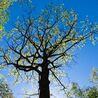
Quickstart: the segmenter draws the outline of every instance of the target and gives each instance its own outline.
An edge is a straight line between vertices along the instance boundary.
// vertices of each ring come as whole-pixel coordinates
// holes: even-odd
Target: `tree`
[[[12,3],[13,0],[12,1],[10,0],[0,0],[0,29],[2,25],[3,26],[5,23],[5,21],[6,23],[8,19],[8,15],[7,10]]]
[[[0,0],[0,38],[4,35],[5,31],[4,26],[7,21],[8,21],[9,17],[8,13],[8,9],[12,4],[14,1],[15,0]]]
[[[72,82],[69,87],[68,89],[67,87],[68,92],[67,90],[67,98],[84,98],[83,91],[79,86],[77,83],[73,82]],[[65,98],[66,98],[66,97],[65,96]]]
[[[4,80],[5,79],[0,79],[0,98],[14,98],[14,97],[11,90],[10,90],[8,85],[7,84]]]
[[[98,96],[98,88],[96,87],[91,87],[85,90],[85,95],[86,97],[84,98],[97,98]]]
[[[3,31],[4,25],[8,20],[9,19],[8,8],[16,1],[22,4],[24,1],[24,0],[0,0],[0,32]],[[31,2],[29,0],[25,0],[25,3],[28,1]]]
[[[97,86],[88,87],[84,89],[81,89],[78,85],[78,84],[73,82],[72,84],[71,82],[71,86],[68,88],[66,89],[68,90],[67,95],[68,98],[97,98],[98,96],[98,90]],[[66,98],[66,97],[65,96],[65,98]]]
[[[92,72],[91,77],[92,82],[96,83],[97,85],[98,83],[98,69],[96,69],[94,68]]]
[[[49,78],[51,74],[54,77],[63,88],[63,89],[67,89],[66,88],[61,81],[56,73],[59,69],[59,68],[63,68],[66,63],[73,58],[73,51],[75,48],[83,46],[83,45],[88,38],[89,38],[94,41],[95,35],[97,34],[98,26],[96,23],[90,23],[87,18],[85,21],[79,22],[77,14],[72,10],[71,11],[67,11],[62,5],[60,6],[53,6],[50,4],[46,9],[42,11],[42,13],[38,16],[29,16],[29,17],[18,20],[14,28],[10,33],[10,37],[7,39],[6,37],[7,46],[1,48],[1,57],[2,65],[5,66],[12,66],[12,68],[16,68],[16,72],[23,71],[26,73],[31,73],[31,75],[35,72],[37,78],[38,76],[39,90],[39,98],[50,98],[50,90],[49,86],[50,82]],[[29,75],[30,79],[33,77]]]

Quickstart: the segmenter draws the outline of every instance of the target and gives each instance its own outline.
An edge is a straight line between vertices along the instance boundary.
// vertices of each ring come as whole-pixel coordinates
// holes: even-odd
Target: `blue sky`
[[[78,83],[81,87],[85,87],[89,85],[91,85],[91,83],[89,81],[90,75],[93,68],[93,67],[98,68],[98,44],[97,42],[95,46],[94,46],[93,46],[90,42],[86,43],[85,47],[84,47],[80,49],[76,50],[75,55],[75,59],[74,57],[75,63],[74,61],[68,65],[70,65],[71,66],[66,68],[66,72],[68,72],[70,80]],[[70,9],[71,9],[75,10],[78,14],[80,19],[84,19],[87,15],[88,17],[91,21],[97,21],[98,23],[98,0],[51,0],[52,1],[52,2],[56,3],[60,4],[58,3],[64,4],[65,8]],[[36,9],[38,12],[46,6],[50,1],[50,0],[39,0],[33,0],[33,4],[35,5]],[[21,11],[20,11],[19,7],[15,6],[14,6],[9,9],[11,9],[11,13],[10,18],[11,16],[11,21],[7,23],[11,23],[10,24],[15,21],[17,15],[21,15],[20,14]],[[5,27],[9,29],[9,25],[8,25]],[[17,98],[19,98],[18,96]]]
[[[94,46],[89,42],[85,45],[86,46],[82,48],[77,50],[75,54],[77,56],[73,59],[77,62],[73,63],[72,62],[71,69],[69,68],[68,70],[69,76],[72,82],[73,81],[78,82],[81,87],[84,87],[90,85],[89,78],[90,80],[90,75],[93,67],[98,68],[98,58],[97,60],[98,56],[97,54],[98,52],[98,43]],[[98,21],[98,1],[96,0],[63,0],[63,2],[66,8],[70,9],[74,9],[78,14],[80,19],[84,19],[87,15],[88,17],[90,20],[91,21]]]

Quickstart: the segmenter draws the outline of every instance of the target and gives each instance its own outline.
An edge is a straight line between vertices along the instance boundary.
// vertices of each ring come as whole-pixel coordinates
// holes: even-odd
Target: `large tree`
[[[94,35],[97,33],[98,29],[98,25],[95,23],[90,23],[87,18],[83,21],[79,23],[78,16],[73,10],[69,11],[66,10],[62,5],[58,6],[55,6],[49,5],[46,9],[41,11],[40,15],[36,16],[30,16],[26,18],[20,18],[17,22],[13,30],[9,33],[10,35],[8,39],[6,38],[7,43],[6,47],[1,48],[1,56],[2,65],[5,66],[12,66],[12,68],[16,68],[17,72],[23,71],[26,73],[30,73],[29,75],[30,79],[33,78],[31,73],[35,73],[38,78],[39,88],[39,98],[50,98],[50,88],[49,86],[50,82],[49,77],[52,75],[64,89],[66,89],[62,82],[59,78],[57,74],[56,74],[59,69],[60,68],[65,67],[66,63],[73,58],[74,49],[83,46],[83,45],[88,38],[92,39],[94,42]]]

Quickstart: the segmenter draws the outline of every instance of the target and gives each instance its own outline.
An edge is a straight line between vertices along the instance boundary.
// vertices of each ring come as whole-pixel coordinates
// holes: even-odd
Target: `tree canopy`
[[[6,23],[8,19],[8,15],[7,10],[12,3],[13,0],[0,0],[0,29],[1,31],[3,24],[4,26],[5,21]]]
[[[0,38],[4,35],[5,31],[4,26],[6,22],[7,22],[9,18],[8,9],[10,7],[14,0],[0,0]]]

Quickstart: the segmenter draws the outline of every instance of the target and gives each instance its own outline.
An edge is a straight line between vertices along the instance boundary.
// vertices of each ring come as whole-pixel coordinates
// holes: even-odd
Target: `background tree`
[[[88,87],[84,89],[85,88],[81,89],[78,85],[79,84],[72,82],[74,83],[71,83],[69,87],[67,89],[67,98],[97,98],[98,96],[98,87],[96,86]],[[65,96],[65,98],[66,98],[66,97]]]
[[[11,5],[15,2],[20,3],[21,6],[23,3],[27,3],[29,2],[27,1],[31,2],[31,0],[0,0],[0,32],[3,32],[1,33],[0,34],[1,37],[4,33],[4,26],[7,21],[8,21],[9,17],[9,11],[8,10]],[[26,2],[24,2],[24,1],[25,1]]]
[[[13,0],[0,0],[0,36],[1,38],[4,33],[4,25],[8,20],[8,9],[10,5],[11,5]]]
[[[11,90],[10,89],[8,85],[4,79],[2,77],[0,80],[0,98],[14,98],[14,97]]]
[[[7,9],[8,11],[9,6],[11,6],[11,4],[12,4],[14,0],[0,0],[0,28],[1,30],[3,26],[8,20],[8,14]]]
[[[86,89],[84,95],[85,93],[85,98],[97,98],[98,96],[98,88],[96,87],[88,87],[90,88]]]
[[[66,63],[70,61],[73,57],[74,49],[77,48],[82,47],[87,39],[89,38],[94,41],[96,37],[94,37],[97,33],[98,29],[98,25],[95,23],[90,23],[87,18],[85,21],[79,22],[77,14],[72,10],[71,11],[67,11],[62,5],[58,6],[53,6],[50,4],[46,9],[42,11],[40,15],[36,16],[30,16],[26,18],[21,18],[17,21],[15,26],[12,31],[11,30],[9,34],[10,34],[9,38],[6,38],[7,46],[1,48],[1,56],[2,66],[8,66],[17,69],[15,70],[18,74],[21,70],[28,74],[27,78],[32,79],[33,74],[37,74],[36,75],[39,85],[39,90],[38,95],[39,93],[39,98],[50,98],[50,88],[49,83],[50,85],[50,79],[49,81],[50,76],[53,76],[63,88],[61,88],[65,90],[66,88],[63,84],[61,80],[59,79],[58,74],[57,74],[59,70],[65,67]]]
[[[98,69],[94,68],[91,75],[91,81],[97,84],[98,86]]]
[[[79,86],[77,83],[73,82],[72,82],[67,89],[68,89],[67,96],[67,98],[84,98],[83,91]]]

